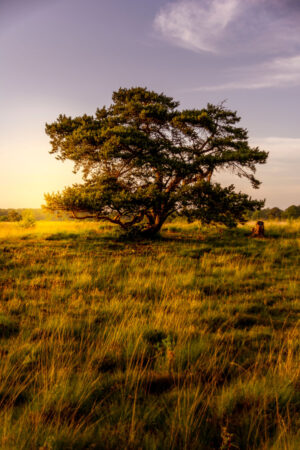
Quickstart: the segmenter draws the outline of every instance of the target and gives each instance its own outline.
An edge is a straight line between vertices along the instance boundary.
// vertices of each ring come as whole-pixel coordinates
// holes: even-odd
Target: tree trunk
[[[140,234],[141,234],[142,237],[152,238],[153,237],[157,234],[158,234],[160,230],[162,225],[155,225],[151,226],[142,230]]]
[[[149,225],[140,232],[141,236],[149,238],[151,238],[158,234],[160,231],[165,221],[167,216],[162,216],[156,215],[154,219],[150,222],[150,219],[149,221]]]
[[[264,230],[264,222],[262,221],[258,221],[255,226],[252,230],[251,238],[252,237],[264,238],[265,237]]]

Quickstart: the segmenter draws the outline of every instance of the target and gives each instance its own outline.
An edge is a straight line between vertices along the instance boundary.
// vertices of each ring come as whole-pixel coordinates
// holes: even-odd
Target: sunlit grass
[[[11,223],[7,222],[0,223],[0,239],[27,236],[33,235],[37,237],[44,235],[59,233],[73,233],[80,234],[85,233],[91,231],[106,231],[115,227],[110,224],[101,222],[88,222],[84,221],[80,222],[72,221],[37,221],[34,227],[28,228],[22,228],[18,222]]]
[[[299,250],[300,222],[266,222],[266,239],[250,239],[251,223],[232,231],[178,221],[166,225],[161,238],[154,241],[130,242],[117,238],[111,225],[92,222],[37,222],[32,229],[22,229],[16,224],[0,223],[0,356],[0,447],[4,449],[129,448],[162,449],[277,448],[296,449],[299,442],[300,415]]]

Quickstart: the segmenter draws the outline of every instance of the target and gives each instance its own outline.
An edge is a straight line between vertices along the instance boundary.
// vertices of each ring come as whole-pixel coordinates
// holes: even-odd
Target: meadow
[[[33,228],[23,229],[12,223],[0,223],[0,449],[198,449],[300,449],[300,335],[299,256],[300,222],[266,222],[266,239],[250,239],[251,223],[234,230],[201,227],[198,223],[175,222],[166,225],[159,239],[152,241],[129,242],[116,237],[115,228],[109,224],[40,221]]]

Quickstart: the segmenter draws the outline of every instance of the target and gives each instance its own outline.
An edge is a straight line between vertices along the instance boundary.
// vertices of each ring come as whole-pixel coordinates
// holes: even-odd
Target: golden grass
[[[0,223],[0,356],[0,447],[4,449],[85,449],[89,448],[202,449],[294,449],[299,448],[300,409],[299,254],[300,222],[266,223],[267,238],[262,240],[248,239],[252,223],[232,231],[208,228],[178,221],[166,225],[163,238],[155,241],[129,242],[115,238],[111,225],[85,222],[38,222],[34,228],[25,230],[14,224]]]
[[[29,235],[34,233],[37,237],[42,235],[58,233],[62,232],[69,233],[83,233],[89,231],[96,231],[107,228],[107,223],[88,222],[82,221],[83,222],[63,221],[37,221],[34,227],[25,229],[20,226],[18,222],[12,223],[6,222],[0,223],[0,239],[12,238],[16,238]]]

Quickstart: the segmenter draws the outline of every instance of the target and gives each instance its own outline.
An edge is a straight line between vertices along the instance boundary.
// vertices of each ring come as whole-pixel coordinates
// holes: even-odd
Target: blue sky
[[[268,163],[258,169],[258,177],[264,182],[259,190],[253,190],[247,183],[227,174],[219,174],[218,178],[224,184],[235,183],[238,188],[257,198],[266,198],[268,206],[286,207],[293,203],[300,204],[300,119],[299,109],[300,87],[300,2],[296,0],[176,0],[0,0],[0,94],[1,98],[0,121],[0,207],[39,207],[43,202],[43,193],[59,190],[75,181],[71,164],[61,163],[48,153],[50,147],[44,131],[44,123],[53,121],[61,112],[68,115],[93,114],[98,106],[110,103],[112,91],[120,87],[143,86],[165,93],[180,101],[182,107],[201,108],[208,102],[217,103],[225,100],[228,107],[237,111],[242,118],[242,125],[248,129],[251,143],[271,152]]]

